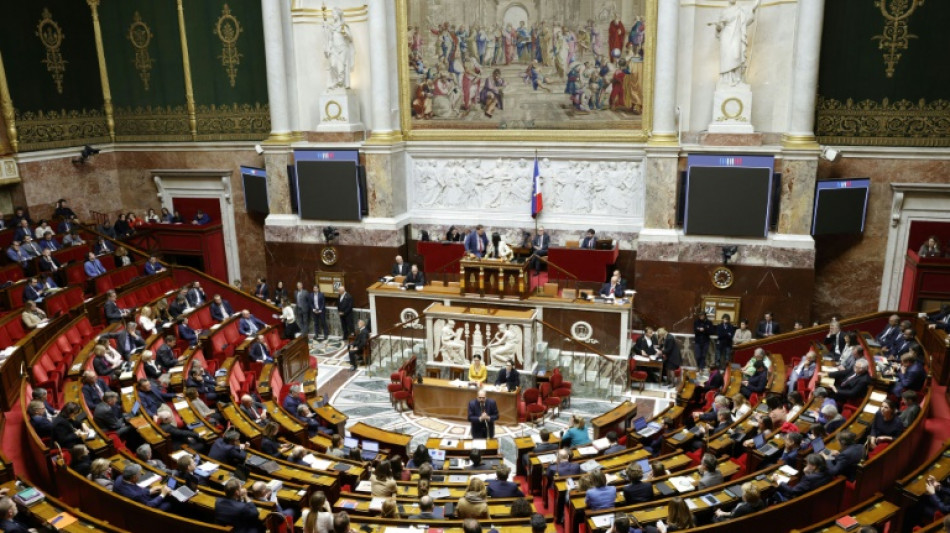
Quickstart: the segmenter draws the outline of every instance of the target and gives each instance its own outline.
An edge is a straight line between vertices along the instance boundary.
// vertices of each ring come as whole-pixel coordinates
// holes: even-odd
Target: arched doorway
[[[518,28],[521,22],[524,22],[530,26],[530,21],[528,12],[526,8],[519,4],[511,4],[504,12],[502,23],[502,27],[506,27],[509,25],[513,28]]]

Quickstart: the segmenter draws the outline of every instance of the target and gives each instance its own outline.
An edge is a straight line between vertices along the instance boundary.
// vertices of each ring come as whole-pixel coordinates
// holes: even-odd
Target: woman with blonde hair
[[[398,511],[397,503],[394,498],[387,498],[382,504],[381,514],[381,518],[400,518]]]
[[[738,392],[732,397],[733,407],[733,414],[734,418],[738,418],[744,416],[752,407],[745,396]]]
[[[458,501],[456,513],[458,519],[474,518],[475,519],[490,519],[487,501],[487,491],[483,480],[479,478],[471,478],[466,492]]]
[[[333,529],[333,520],[332,511],[326,499],[324,491],[316,491],[311,494],[309,502],[310,507],[304,518],[304,522],[303,533],[330,533]]]
[[[91,464],[90,471],[88,478],[108,490],[113,489],[113,482],[111,474],[111,464],[109,460],[104,458],[97,458]]]
[[[152,308],[148,306],[143,306],[139,312],[138,323],[141,328],[150,335],[153,335],[157,333],[156,322],[154,319],[154,312]]]
[[[128,251],[125,247],[120,245],[115,252],[115,262],[117,268],[126,266],[131,265],[132,261],[131,257],[129,255]]]
[[[571,447],[587,444],[591,442],[586,426],[586,420],[578,414],[574,414],[571,418],[571,426],[563,435],[560,444],[562,448]]]

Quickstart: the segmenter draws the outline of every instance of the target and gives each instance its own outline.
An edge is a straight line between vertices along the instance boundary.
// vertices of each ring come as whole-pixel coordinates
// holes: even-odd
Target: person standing
[[[714,327],[704,310],[700,310],[694,322],[694,336],[695,356],[699,372],[705,372],[706,360],[710,340],[710,336],[713,331]]]
[[[735,325],[731,323],[731,316],[728,314],[724,314],[720,323],[716,328],[717,343],[716,344],[716,365],[720,368],[725,368],[731,363],[733,351],[734,337],[736,330]]]
[[[339,298],[337,306],[341,324],[343,340],[346,341],[353,332],[353,305],[352,296],[346,291],[345,286],[341,285],[338,289]]]
[[[310,296],[309,307],[312,315],[314,334],[315,339],[319,328],[323,330],[323,336],[322,340],[327,340],[328,336],[328,327],[326,319],[326,305],[325,296],[320,289],[319,285],[313,285],[313,291]]]
[[[296,322],[301,333],[305,335],[308,334],[311,314],[310,307],[310,292],[304,289],[302,282],[297,282],[295,294],[296,311]]]
[[[487,393],[483,388],[478,391],[477,398],[470,401],[468,407],[468,418],[471,424],[471,429],[472,437],[477,439],[494,438],[495,430],[494,425],[499,416],[497,405],[494,399],[487,399]]]

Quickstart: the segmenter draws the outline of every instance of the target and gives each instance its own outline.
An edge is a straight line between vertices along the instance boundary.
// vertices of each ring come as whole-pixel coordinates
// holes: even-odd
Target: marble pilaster
[[[391,108],[390,70],[389,65],[397,60],[389,45],[386,3],[390,0],[369,0],[369,31],[372,36],[370,59],[373,85],[372,98],[372,133],[369,142],[391,142],[398,139],[399,135],[393,132],[393,126]]]
[[[678,165],[678,152],[674,150],[667,151],[651,150],[646,160],[645,177],[645,196],[644,227],[655,229],[671,229],[675,227],[675,217],[677,197]]]
[[[265,146],[264,160],[268,178],[268,197],[270,214],[287,215],[292,213],[291,199],[287,169],[287,165],[292,164],[292,152],[288,146]]]
[[[267,83],[271,123],[272,139],[289,139],[290,131],[289,111],[287,96],[286,73],[284,51],[283,25],[281,13],[282,7],[280,0],[262,0],[262,9]]]
[[[782,181],[779,218],[778,223],[778,234],[810,235],[814,198],[815,186],[817,177],[818,163],[817,153],[809,156],[797,156],[785,154],[780,162],[781,167]]]
[[[677,144],[677,129],[675,112],[677,57],[677,30],[678,26],[679,2],[667,1],[659,2],[656,38],[655,70],[653,122],[650,144]]]

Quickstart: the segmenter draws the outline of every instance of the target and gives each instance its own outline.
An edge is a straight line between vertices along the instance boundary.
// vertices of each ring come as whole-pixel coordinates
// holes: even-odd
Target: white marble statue
[[[729,6],[722,10],[718,21],[709,24],[715,26],[716,36],[720,42],[720,71],[719,86],[728,86],[733,87],[744,82],[745,72],[748,65],[748,28],[754,22],[756,13],[761,0],[755,0],[750,7],[744,7],[738,4],[736,0],[729,0]]]
[[[499,324],[497,333],[488,346],[492,365],[504,366],[509,361],[516,365],[520,362],[523,342],[520,327],[512,325]]]
[[[449,320],[442,329],[441,338],[441,347],[440,351],[443,363],[466,365],[467,363],[464,357],[464,342],[462,339],[463,331],[462,327],[455,331],[455,321]]]
[[[338,7],[333,9],[331,17],[325,26],[326,40],[324,54],[328,63],[328,90],[350,89],[350,72],[353,66],[353,52],[352,47],[353,41],[349,26],[344,20],[343,10]]]

